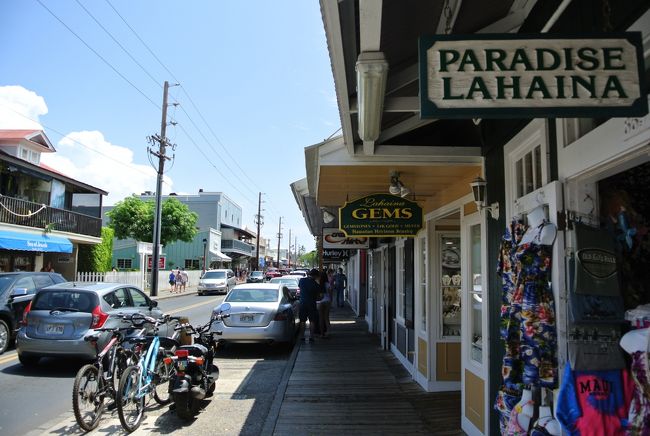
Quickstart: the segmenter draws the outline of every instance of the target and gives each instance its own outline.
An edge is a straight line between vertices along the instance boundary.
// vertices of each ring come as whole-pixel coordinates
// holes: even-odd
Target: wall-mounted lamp
[[[382,52],[361,52],[356,63],[357,81],[358,107],[358,132],[361,139],[365,142],[374,142],[379,138],[388,70],[388,64]]]
[[[495,202],[488,206],[486,204],[486,187],[487,183],[484,179],[478,176],[470,183],[472,190],[474,201],[480,213],[483,209],[487,209],[490,213],[493,219],[499,219],[499,203]]]
[[[322,209],[322,214],[323,222],[326,224],[328,224],[332,222],[336,217],[326,209]]]
[[[399,172],[391,172],[391,181],[389,187],[389,193],[393,195],[399,195],[403,198],[407,196],[412,191],[403,185],[403,184],[399,179]]]

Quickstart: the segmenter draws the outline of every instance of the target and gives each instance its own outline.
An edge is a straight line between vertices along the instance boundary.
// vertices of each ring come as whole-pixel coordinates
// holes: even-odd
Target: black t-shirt
[[[309,277],[305,277],[300,279],[299,283],[300,293],[300,302],[304,304],[315,302],[320,291],[320,286],[313,278]]]

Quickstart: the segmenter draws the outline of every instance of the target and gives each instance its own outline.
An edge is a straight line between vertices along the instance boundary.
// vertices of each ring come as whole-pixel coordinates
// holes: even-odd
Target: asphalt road
[[[192,430],[200,431],[206,434],[259,434],[291,350],[287,346],[243,345],[232,344],[219,349],[216,362],[220,369],[220,376],[215,394],[211,400],[205,402],[205,409],[191,425]],[[16,352],[12,349],[0,356],[0,434],[56,434],[81,433],[74,420],[71,399],[73,381],[77,371],[85,362],[76,360],[42,359],[36,369],[26,369],[18,362]],[[159,301],[159,306],[164,312],[179,316],[187,316],[193,325],[208,322],[213,307],[223,300],[223,296],[198,297],[195,293]],[[146,412],[146,417],[141,428],[135,434],[167,433],[188,425],[180,421],[168,408],[153,404]],[[122,432],[116,413],[106,415],[95,434]]]

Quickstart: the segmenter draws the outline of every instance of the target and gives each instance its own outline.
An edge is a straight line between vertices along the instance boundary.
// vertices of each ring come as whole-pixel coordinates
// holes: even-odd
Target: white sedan
[[[252,283],[235,286],[229,293],[221,304],[213,309],[213,314],[228,314],[229,316],[213,324],[212,329],[220,333],[219,340],[226,342],[255,343],[294,342],[299,324],[299,304],[297,298],[293,297],[285,285],[278,283]]]

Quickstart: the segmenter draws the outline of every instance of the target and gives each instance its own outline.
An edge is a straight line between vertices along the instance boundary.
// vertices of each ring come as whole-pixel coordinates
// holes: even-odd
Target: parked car
[[[278,269],[274,267],[269,267],[266,272],[265,274],[265,278],[267,281],[274,277],[279,277],[282,275]]]
[[[262,271],[252,271],[247,277],[246,283],[262,283],[264,280],[264,272]]]
[[[306,277],[307,277],[307,275],[308,271],[304,270],[302,270],[296,269],[298,270],[294,270],[288,275],[293,276],[297,276],[301,278]]]
[[[19,322],[22,320],[24,310],[38,290],[47,286],[67,281],[60,274],[48,272],[14,272],[10,273],[0,273],[0,355],[5,351],[15,337]]]
[[[286,342],[291,343],[295,340],[298,328],[299,304],[297,298],[291,296],[289,289],[285,285],[278,283],[264,283],[260,284],[242,284],[233,288],[220,305],[214,308],[212,315],[222,313],[231,315],[230,316],[215,322],[211,328],[215,331],[221,332],[218,340],[227,342],[260,343]]]
[[[197,291],[198,295],[205,295],[213,293],[228,293],[230,289],[236,286],[236,278],[234,272],[230,269],[216,269],[206,271],[200,279],[197,286]]]
[[[24,312],[23,323],[16,337],[16,348],[20,362],[26,366],[35,365],[41,357],[78,357],[86,359],[94,359],[96,355],[95,347],[89,342],[84,340],[85,336],[97,333],[93,329],[104,327],[113,327],[123,325],[122,320],[113,315],[120,314],[127,315],[139,313],[159,319],[163,314],[157,307],[157,302],[152,300],[135,286],[116,283],[93,283],[65,282],[45,288],[38,291]],[[98,347],[103,347],[111,337],[109,332],[97,332],[99,336]],[[162,325],[158,333],[162,336],[173,335],[173,325]]]
[[[299,296],[299,289],[298,285],[299,277],[288,275],[280,277],[275,277],[270,280],[269,283],[278,283],[282,284],[288,288],[290,292],[293,297]]]

